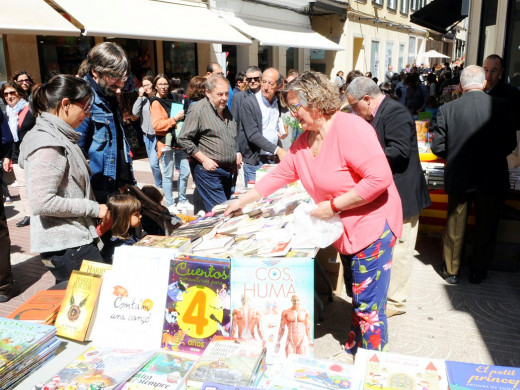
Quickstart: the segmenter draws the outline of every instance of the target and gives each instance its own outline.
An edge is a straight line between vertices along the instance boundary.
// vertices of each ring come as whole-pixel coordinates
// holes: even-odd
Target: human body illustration
[[[292,307],[282,311],[277,344],[276,342],[275,352],[278,353],[282,339],[284,335],[286,327],[288,331],[286,344],[285,348],[286,356],[292,353],[303,355],[307,354],[307,345],[311,347],[313,344],[311,336],[311,318],[309,312],[305,309],[300,307],[300,297],[296,294],[291,297]],[[304,342],[307,337],[308,343]]]
[[[250,305],[250,298],[243,295],[242,298],[242,306],[234,310],[232,314],[232,321],[231,336],[246,340],[255,338],[255,328],[258,336],[263,341],[263,336],[261,328],[261,313]]]

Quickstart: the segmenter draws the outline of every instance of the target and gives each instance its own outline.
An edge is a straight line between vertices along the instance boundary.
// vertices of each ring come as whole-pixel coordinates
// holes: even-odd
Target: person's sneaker
[[[4,202],[5,204],[9,204],[13,203],[13,201],[11,197],[7,196],[6,198],[5,196]]]
[[[190,203],[187,201],[183,202],[181,202],[177,203],[176,208],[180,210],[184,210],[189,211],[194,210],[194,206]]]
[[[173,204],[167,207],[167,208],[171,215],[172,214],[179,214],[179,210],[177,208],[175,204]]]

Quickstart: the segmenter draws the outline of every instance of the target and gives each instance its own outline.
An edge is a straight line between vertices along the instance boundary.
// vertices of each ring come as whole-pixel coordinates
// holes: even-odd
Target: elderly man
[[[126,80],[129,66],[126,54],[120,46],[111,42],[104,42],[91,49],[87,56],[87,66],[89,73],[83,78],[90,83],[94,93],[94,98],[90,113],[76,130],[82,134],[78,144],[88,154],[90,161],[92,187],[97,201],[104,204],[108,197],[116,192],[119,188],[135,183],[129,146],[123,128],[123,118],[118,99],[116,94],[123,87]]]
[[[178,143],[192,158],[190,164],[192,174],[206,211],[211,211],[214,206],[224,202],[230,198],[233,184],[233,176],[236,171],[237,164],[241,164],[241,156],[236,151],[237,126],[227,106],[229,95],[229,81],[220,74],[216,74],[208,77],[205,84],[206,90],[206,98],[191,106],[186,116],[185,122],[178,139]]]
[[[445,190],[448,195],[448,212],[447,223],[443,238],[443,249],[444,265],[443,276],[448,283],[455,284],[459,282],[459,275],[466,225],[467,213],[472,201],[475,208],[475,228],[473,240],[473,248],[469,258],[470,273],[469,282],[479,284],[486,278],[486,269],[493,256],[500,213],[506,191],[509,187],[507,163],[506,157],[516,146],[514,123],[508,101],[490,96],[483,92],[486,86],[485,73],[484,68],[473,65],[464,69],[460,78],[460,86],[463,93],[462,97],[440,107],[437,117],[438,127],[435,131],[432,151],[438,156],[446,159],[445,176]]]
[[[247,184],[256,180],[256,172],[264,163],[276,163],[284,157],[286,152],[283,148],[278,146],[279,130],[279,122],[280,112],[278,100],[275,95],[277,90],[281,87],[283,81],[278,70],[273,68],[268,68],[262,74],[260,91],[248,97],[241,106],[239,116],[241,124],[241,130],[239,134],[239,150],[243,157],[245,182]]]
[[[388,292],[387,305],[387,317],[405,313],[405,303],[409,293],[412,276],[412,263],[418,228],[419,213],[423,208],[428,207],[431,203],[424,175],[420,164],[415,123],[413,118],[405,106],[381,93],[375,82],[365,77],[357,77],[347,87],[346,96],[354,112],[372,124],[374,128],[392,170],[394,181],[402,201],[403,217],[403,231],[395,246],[393,257],[391,278]]]

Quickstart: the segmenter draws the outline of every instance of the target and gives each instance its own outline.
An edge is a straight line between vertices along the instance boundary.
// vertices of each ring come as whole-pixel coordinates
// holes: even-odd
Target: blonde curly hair
[[[287,107],[287,94],[292,91],[296,92],[300,101],[304,106],[308,106],[320,111],[326,115],[331,115],[338,111],[341,105],[338,88],[326,78],[324,74],[313,71],[306,71],[297,78],[286,85],[282,92],[282,103]]]

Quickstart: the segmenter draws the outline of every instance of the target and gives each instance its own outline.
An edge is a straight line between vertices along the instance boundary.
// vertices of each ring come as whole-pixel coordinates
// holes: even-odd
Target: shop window
[[[292,69],[298,70],[298,50],[297,48],[287,47],[286,50],[286,72]]]
[[[258,67],[263,71],[268,68],[273,66],[273,48],[268,46],[259,46],[258,51]]]
[[[409,37],[408,56],[408,65],[409,63],[411,67],[414,62],[415,62],[416,50],[416,38],[414,37]]]
[[[40,60],[40,69],[43,82],[47,81],[56,74],[76,74],[80,64],[86,58],[89,51],[94,45],[94,38],[82,36],[78,37],[37,36],[38,49]]]
[[[236,86],[235,85],[236,74],[240,71],[246,71],[237,69],[237,49],[236,45],[222,45],[222,51],[225,55],[225,76],[230,82],[232,86]]]
[[[506,73],[502,77],[509,77],[510,84],[517,88],[520,88],[520,4],[517,2],[512,2],[511,8],[508,13],[509,17],[506,39],[504,58],[505,60],[505,64]]]
[[[385,72],[389,65],[393,65],[393,56],[394,42],[390,41],[387,41],[386,45],[385,62]]]
[[[174,41],[163,41],[164,67],[165,74],[170,78],[175,77],[180,79],[182,84],[187,85],[192,77],[198,74],[197,65],[197,56],[196,58],[197,47],[195,43],[190,43]]]
[[[148,40],[129,39],[119,38],[110,38],[106,41],[114,42],[120,45],[124,50],[127,56],[130,66],[130,73],[128,79],[129,81],[125,87],[126,92],[130,92],[137,91],[141,84],[142,77],[146,75],[154,76],[156,67],[155,66],[154,41]]]

